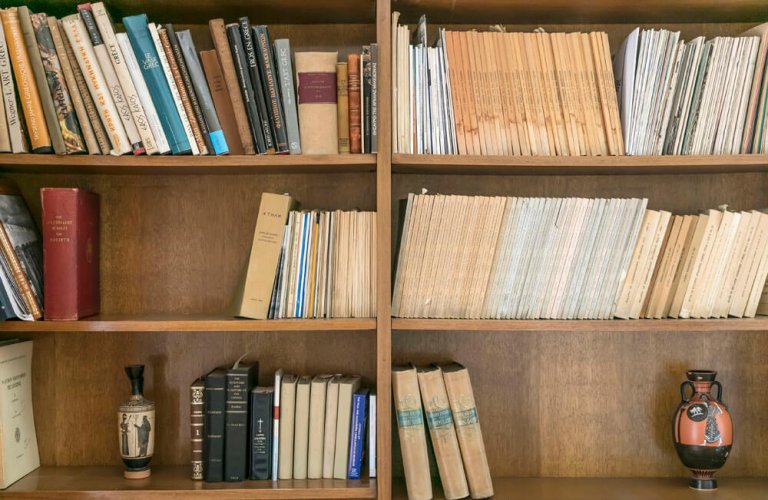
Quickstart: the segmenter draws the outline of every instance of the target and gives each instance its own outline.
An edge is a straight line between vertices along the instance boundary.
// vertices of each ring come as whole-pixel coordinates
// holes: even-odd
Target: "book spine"
[[[77,244],[76,237],[77,231],[73,223],[77,218],[77,192],[73,190],[53,190],[43,189],[41,194],[42,204],[42,229],[44,256],[44,306],[46,320],[78,320],[77,287]]]
[[[148,155],[155,154],[159,152],[157,143],[150,127],[145,110],[131,76],[126,60],[127,59],[120,46],[114,30],[113,23],[103,3],[99,2],[92,5],[92,15],[100,33],[106,50],[111,60],[111,64],[124,98],[127,107],[140,139]]]
[[[278,82],[275,72],[275,66],[269,34],[266,26],[260,25],[252,29],[258,48],[258,56],[262,87],[267,97],[268,112],[271,123],[276,153],[285,153],[289,151],[284,114],[280,97]]]
[[[220,482],[224,480],[224,443],[226,395],[226,375],[217,371],[205,378],[205,418],[204,425],[205,435],[203,453],[203,465],[204,481],[209,482]]]
[[[289,39],[279,39],[274,42],[274,46],[277,65],[278,74],[280,81],[280,91],[283,107],[285,114],[285,121],[290,154],[301,154],[301,149],[295,90]]]
[[[131,113],[129,105],[112,64],[109,53],[95,20],[90,4],[78,4],[78,11],[89,37],[96,60],[96,64],[99,68],[106,85],[106,89],[111,97],[111,101],[118,114],[122,128],[130,143],[134,155],[144,154],[146,151]]]
[[[26,6],[20,6],[18,10],[19,21],[31,68],[40,101],[42,106],[44,119],[51,139],[54,152],[61,155],[66,154],[66,148],[48,84],[46,72],[43,65],[40,49],[35,34],[35,29],[32,23],[32,15]]]
[[[245,154],[239,134],[238,127],[225,79],[217,54],[215,50],[209,50],[199,52],[203,71],[210,91],[213,104],[230,154],[237,155]]]
[[[86,148],[80,127],[78,123],[59,59],[57,54],[46,14],[32,14],[31,18],[32,24],[36,37],[43,67],[62,138],[66,154],[86,153]]]
[[[371,45],[370,59],[371,71],[370,109],[369,125],[370,129],[370,153],[378,153],[378,99],[377,95],[378,91],[378,47],[375,43]]]
[[[86,27],[78,14],[73,14],[62,19],[62,24],[76,57],[79,66],[86,80],[87,85],[92,98],[97,107],[98,113],[107,132],[111,145],[111,153],[116,156],[131,152],[133,148],[129,140],[114,102],[108,90],[108,85],[100,68],[90,39],[87,33]]]
[[[0,152],[12,152],[12,149],[10,135],[10,125],[6,115],[5,98],[0,103]],[[3,72],[2,66],[8,69],[9,62],[1,21],[0,24],[0,72]],[[2,91],[2,80],[0,80],[0,91]],[[14,117],[14,121],[18,118]],[[0,77],[3,75],[0,73]]]
[[[191,478],[194,480],[203,480],[204,476],[203,451],[203,445],[205,433],[204,423],[205,417],[205,387],[203,382],[199,381],[190,386],[190,416],[191,448],[192,452],[191,457]]]
[[[370,121],[371,93],[371,78],[370,55],[370,46],[364,46],[361,58],[362,69],[361,74],[362,95],[361,118],[363,124],[361,128],[363,146],[362,153],[370,153],[371,149]]]
[[[272,430],[271,477],[272,481],[278,481],[279,448],[280,444],[279,440],[280,432],[281,385],[283,372],[281,368],[275,372],[274,379],[273,410],[272,415]]]
[[[100,119],[96,105],[91,95],[85,78],[80,67],[68,37],[66,34],[61,20],[56,21],[68,64],[73,74],[75,83],[73,87],[77,88],[80,96],[87,116],[80,122],[81,130],[85,130],[85,126],[83,122],[87,121],[90,125],[98,147],[88,153],[95,154],[102,154],[106,155],[110,153],[111,146],[107,132],[103,124]],[[65,57],[61,57],[62,62]]]
[[[40,302],[32,287],[30,282],[26,275],[18,256],[7,232],[4,224],[0,224],[0,249],[11,271],[12,276],[22,298],[27,311],[34,320],[42,318],[42,311]]]
[[[350,152],[354,154],[362,153],[361,118],[361,87],[360,58],[360,54],[348,54],[348,77],[349,87],[348,92]]]
[[[254,154],[255,152],[253,140],[247,114],[240,91],[240,85],[235,70],[236,69],[223,20],[219,19],[213,19],[208,22],[220,66],[220,70],[227,88],[227,98],[230,102],[237,134],[240,140],[240,149],[235,146],[235,137],[227,138],[231,154]],[[214,99],[220,120],[222,121],[220,107],[216,101],[216,94],[212,88]],[[222,124],[227,137],[227,128]],[[206,76],[210,78],[209,74],[206,68]]]
[[[202,115],[182,53],[178,39],[172,25],[168,23],[164,29],[157,29],[163,47],[165,51],[167,60],[182,102],[185,113],[190,123],[194,137],[201,155],[207,155],[210,150],[206,125]]]
[[[266,141],[255,99],[253,86],[252,86],[248,71],[248,63],[246,57],[242,39],[240,35],[240,25],[236,23],[226,25],[226,29],[236,73],[240,88],[240,93],[246,109],[251,132],[253,136],[256,154],[265,154],[267,151]]]
[[[247,477],[247,463],[246,452],[248,440],[248,376],[247,372],[231,370],[226,374],[226,401],[224,447],[224,477],[226,481],[231,482],[244,481]]]
[[[338,150],[339,154],[346,154],[350,153],[349,118],[349,111],[348,107],[349,103],[348,94],[348,64],[345,62],[337,63],[337,105],[338,127]]]
[[[185,109],[175,80],[169,64],[168,53],[161,39],[158,27],[153,23],[148,23],[148,31],[155,48],[155,52],[163,75],[163,79],[169,90],[176,114],[179,118],[181,124],[182,130],[188,144],[188,149],[191,154],[196,155],[200,154],[197,141],[195,139],[190,121]],[[163,38],[167,42],[167,35]],[[158,106],[157,101],[154,105]]]
[[[249,20],[246,16],[239,19],[240,34],[249,76],[253,91],[255,103],[258,110],[259,124],[263,134],[265,143],[266,151],[269,154],[275,153],[275,142],[272,133],[268,109],[266,103],[266,97],[259,73],[258,62]]]
[[[178,32],[177,37],[186,66],[194,91],[190,94],[196,94],[198,106],[202,114],[202,119],[206,125],[209,149],[216,155],[229,154],[229,149],[214,106],[213,100],[200,64],[195,46],[189,30]]]
[[[12,7],[0,11],[0,17],[2,21],[7,44],[13,70],[13,74],[16,83],[30,141],[32,152],[37,153],[46,153],[53,152],[51,140],[45,121],[42,105],[36,84],[20,23],[18,8]]]
[[[363,445],[365,430],[367,392],[357,394],[353,394],[353,406],[351,420],[351,431],[349,453],[348,471],[347,475],[348,479],[360,479],[361,475],[363,451]]]
[[[171,150],[167,137],[164,131],[156,108],[152,101],[151,96],[127,34],[125,33],[117,33],[116,37],[122,53],[126,67],[135,87],[140,103],[146,116],[147,123],[149,127],[157,149],[157,153],[162,154],[168,154]]]
[[[57,19],[53,17],[47,17],[48,29],[57,55],[57,59],[60,66],[61,78],[63,78],[64,86],[68,91],[68,93],[75,116],[71,118],[78,126],[82,135],[83,143],[88,153],[92,154],[96,154],[100,152],[99,144],[97,140],[90,122],[83,100],[82,96],[73,72],[72,65],[68,57]]]
[[[252,391],[250,395],[251,399],[250,428],[250,480],[270,480],[272,475],[272,438],[273,392]]]
[[[377,399],[376,394],[370,394],[368,407],[369,411],[368,418],[368,457],[369,478],[375,478],[377,474]]]
[[[2,22],[0,22],[0,83],[2,91],[5,115],[5,119],[8,127],[8,132],[11,152],[16,153],[28,152],[22,133],[19,110],[17,104],[16,97],[16,93],[11,65],[11,61],[6,41]]]

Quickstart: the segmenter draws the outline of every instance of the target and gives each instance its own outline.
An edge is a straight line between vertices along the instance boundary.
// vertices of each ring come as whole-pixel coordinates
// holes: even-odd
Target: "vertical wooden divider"
[[[376,349],[377,355],[377,488],[378,499],[390,499],[392,486],[391,413],[391,257],[391,90],[391,63],[390,0],[376,0],[376,26],[378,49],[378,143],[376,184],[377,200],[377,345]]]

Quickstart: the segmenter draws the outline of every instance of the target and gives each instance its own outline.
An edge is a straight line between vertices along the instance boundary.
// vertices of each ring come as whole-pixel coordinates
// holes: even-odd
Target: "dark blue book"
[[[250,480],[267,480],[272,478],[272,447],[273,409],[274,387],[255,387],[250,394],[250,422],[249,431],[250,453]]]
[[[352,413],[350,422],[350,443],[348,463],[348,479],[360,479],[363,461],[364,447],[366,432],[368,389],[361,389],[353,395],[352,408]]]
[[[148,20],[145,14],[123,17],[123,23],[132,46],[163,129],[167,137],[169,145],[173,154],[191,154],[191,148],[173,99],[170,88],[160,63],[158,54],[148,28]]]

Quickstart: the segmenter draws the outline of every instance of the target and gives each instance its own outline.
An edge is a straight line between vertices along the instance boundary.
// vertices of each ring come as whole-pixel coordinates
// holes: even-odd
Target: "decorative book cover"
[[[239,133],[235,115],[223,72],[217,54],[215,50],[200,51],[200,58],[208,87],[210,91],[214,107],[230,154],[235,155],[241,155],[245,154]]]
[[[297,77],[298,112],[302,150],[304,154],[338,154],[338,138],[336,88],[336,72],[337,52],[295,52],[295,61]]]
[[[190,416],[191,448],[192,452],[191,461],[191,478],[194,480],[203,480],[204,476],[203,471],[203,444],[205,433],[204,425],[205,415],[204,400],[205,402],[205,386],[204,379],[200,378],[193,383],[190,387]]]
[[[224,447],[224,480],[231,482],[245,481],[248,477],[248,459],[249,453],[248,416],[249,396],[251,389],[258,384],[258,361],[248,362],[238,360],[226,373],[226,393]]]
[[[473,392],[468,371],[465,367],[457,363],[452,363],[441,367],[455,426],[470,492],[472,499],[488,498],[494,495],[492,480]]]
[[[77,188],[41,188],[43,231],[45,320],[76,320],[99,313],[100,304],[99,283],[99,195]]]
[[[265,95],[269,118],[275,145],[276,153],[287,153],[289,149],[284,116],[277,79],[273,53],[267,26],[260,25],[252,28],[252,33],[257,49],[257,55],[262,86]]]
[[[285,116],[285,120],[290,154],[301,154],[301,148],[295,90],[293,66],[291,56],[290,43],[288,39],[279,39],[274,41],[274,48],[278,75],[280,82],[280,93]]]
[[[226,30],[235,69],[240,88],[240,92],[247,114],[250,130],[253,135],[254,146],[256,154],[266,154],[267,148],[264,132],[255,99],[253,86],[249,74],[248,63],[240,34],[240,25],[237,23],[226,24]]]
[[[363,153],[363,146],[361,122],[361,85],[360,54],[348,54],[348,89],[349,127],[350,153]]]
[[[349,120],[348,77],[348,63],[344,62],[340,62],[336,64],[337,72],[337,100],[338,154],[346,154],[350,153]]]
[[[219,117],[232,154],[255,154],[255,150],[247,113],[240,91],[240,86],[236,72],[236,67],[230,47],[223,18],[209,20],[209,27],[220,65],[227,92],[227,97],[230,101],[237,133],[240,140],[242,152],[234,145],[234,138],[230,139],[227,135],[227,127],[223,124],[222,112],[216,100],[216,92],[212,86],[211,88]],[[209,80],[209,87],[211,77],[206,68],[206,75]]]
[[[173,154],[183,154],[191,152],[191,148],[178,112],[174,103],[169,85],[159,61],[159,57],[148,28],[147,15],[142,15],[123,17],[123,23],[137,59],[154,105]]]
[[[65,81],[61,64],[57,55],[52,36],[45,14],[32,14],[31,20],[37,41],[44,71],[60,129],[62,134],[66,154],[86,153],[86,149],[67,85]]]
[[[13,70],[13,77],[17,86],[27,132],[29,136],[32,153],[48,153],[53,152],[52,142],[47,127],[41,102],[31,64],[22,32],[17,7],[10,7],[0,11],[7,46]]]
[[[250,455],[249,459],[250,469],[250,480],[268,480],[272,478],[272,448],[274,387],[255,387],[250,394],[250,422],[249,431]]]

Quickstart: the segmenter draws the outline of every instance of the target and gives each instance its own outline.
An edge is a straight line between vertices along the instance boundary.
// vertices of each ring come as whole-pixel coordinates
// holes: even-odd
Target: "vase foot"
[[[148,468],[144,470],[134,471],[124,470],[124,477],[127,479],[144,479],[150,477],[152,471]]]
[[[700,478],[691,478],[689,482],[689,488],[700,491],[717,490],[717,482],[715,479],[707,478],[706,479]]]

